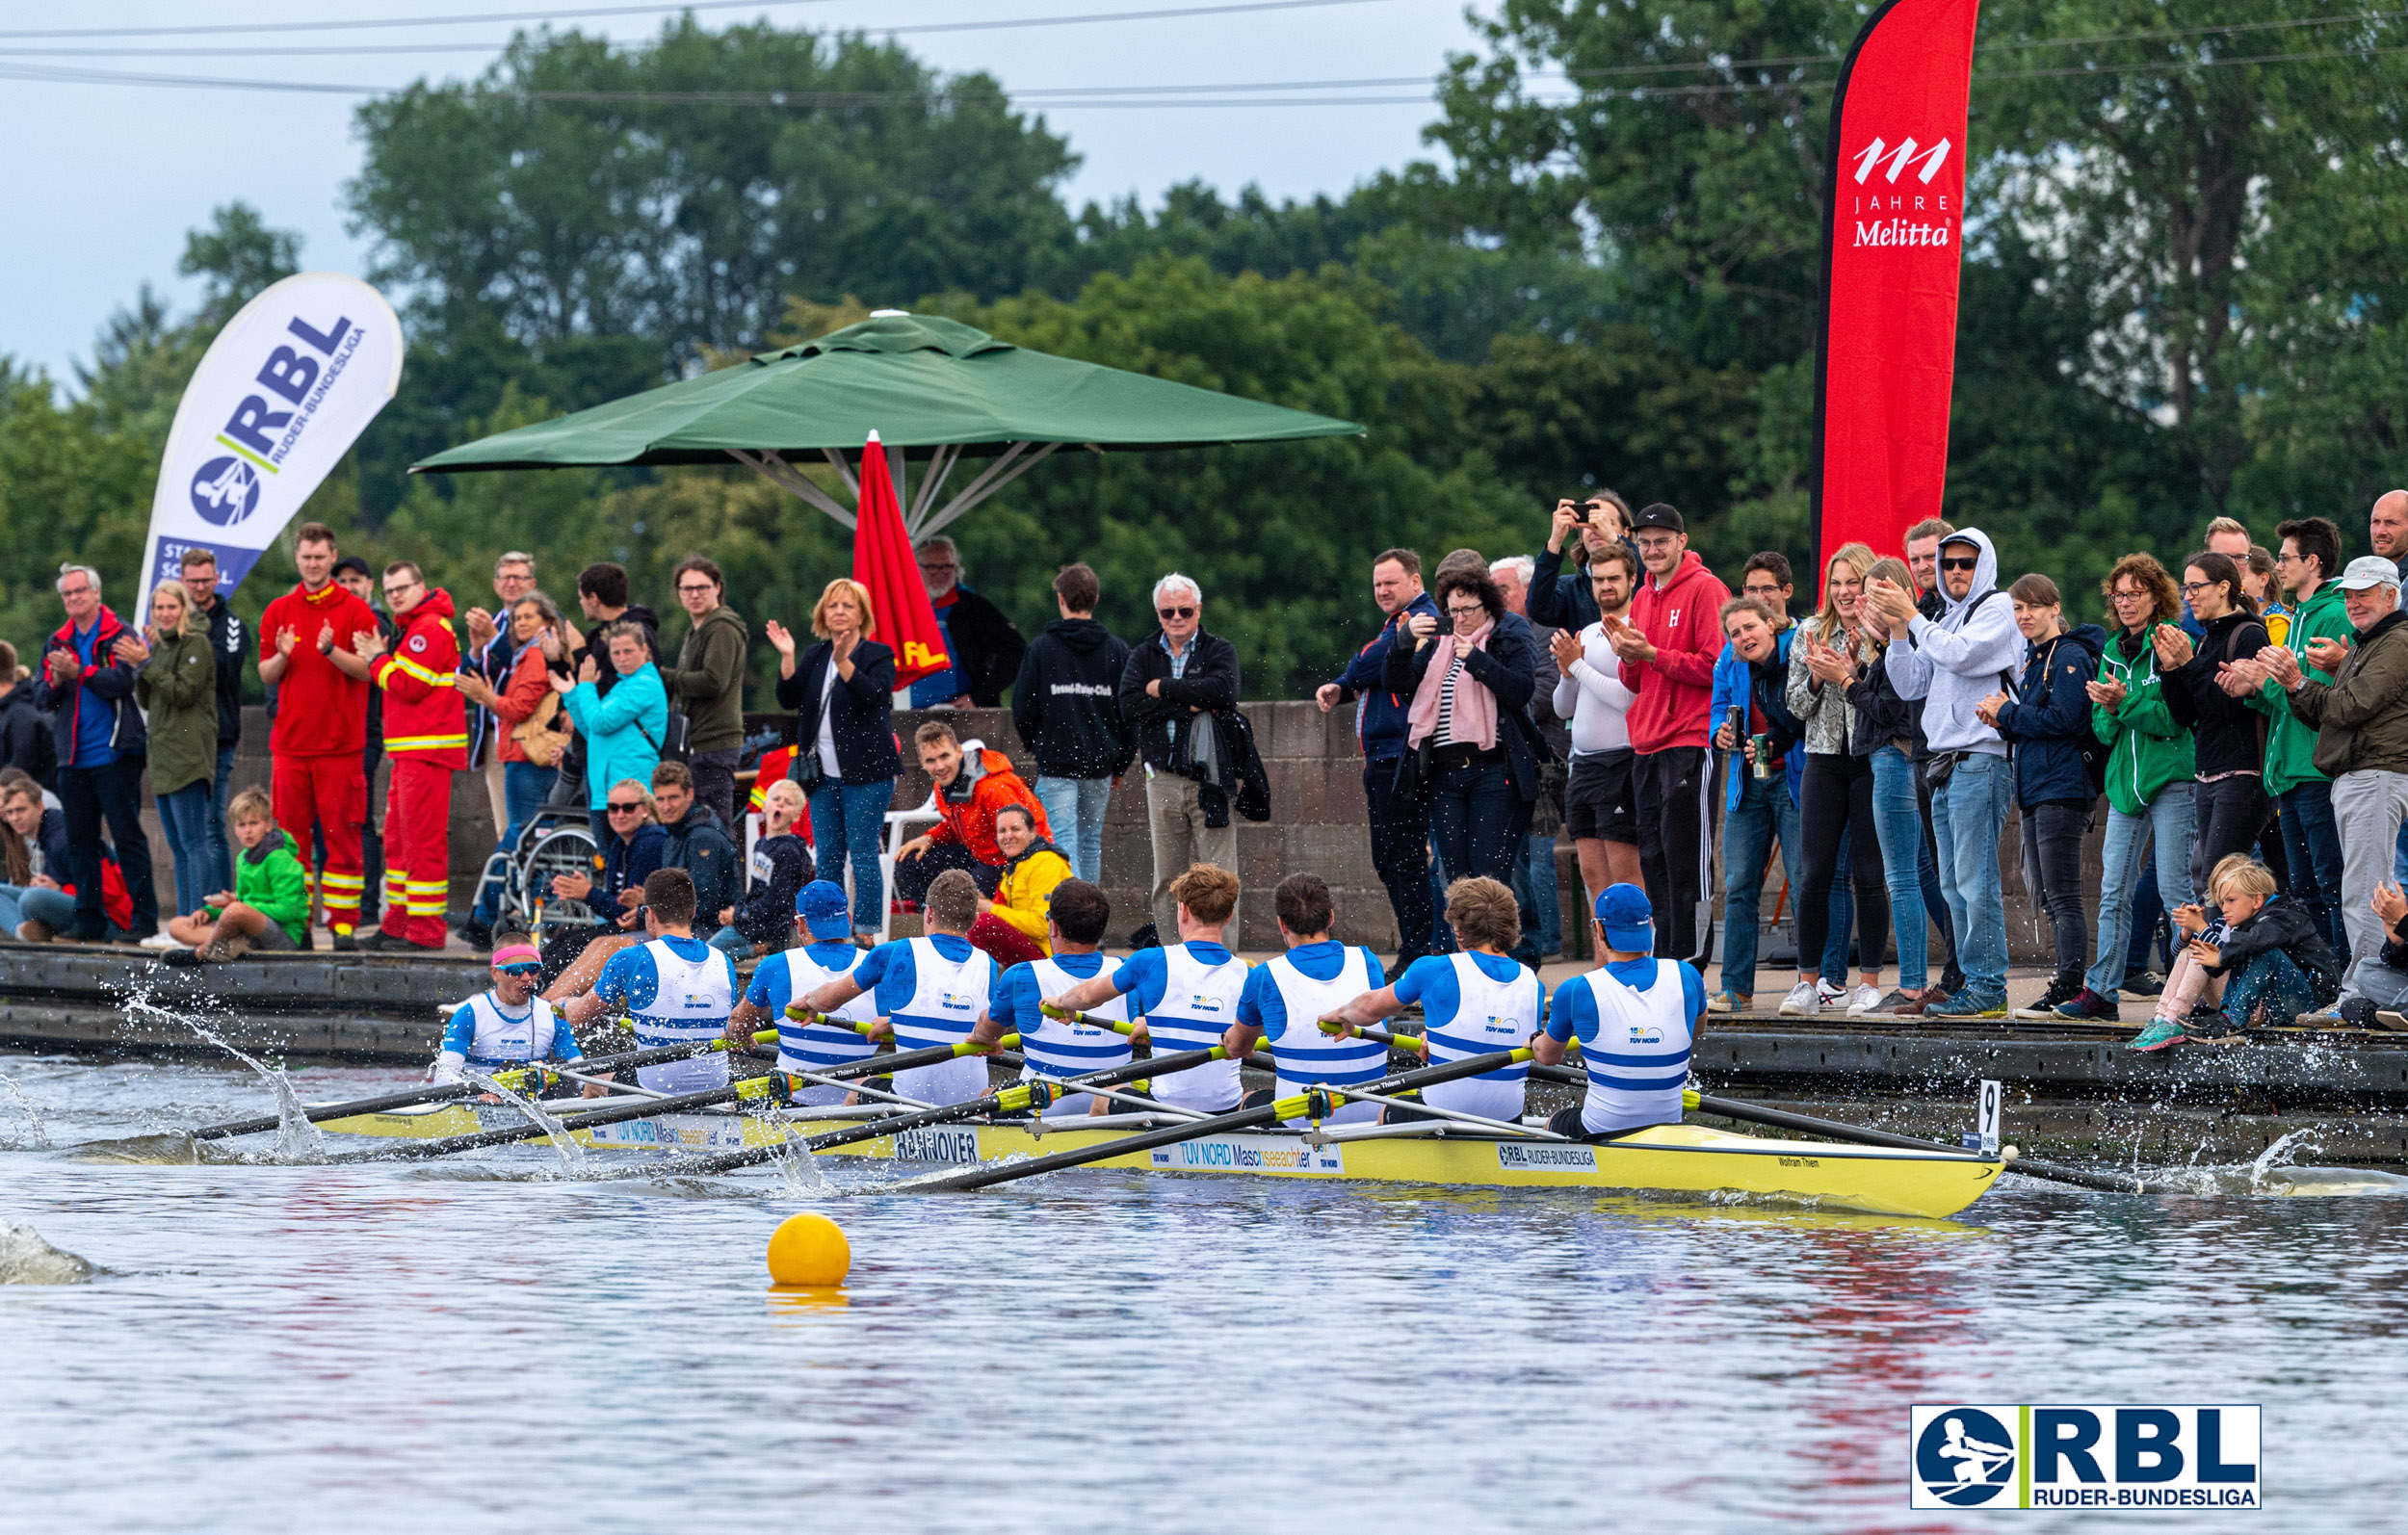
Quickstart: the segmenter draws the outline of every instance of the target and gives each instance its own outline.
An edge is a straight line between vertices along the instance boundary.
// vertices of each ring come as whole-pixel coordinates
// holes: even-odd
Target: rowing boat
[[[1743,1135],[1688,1124],[1655,1127],[1602,1143],[1519,1138],[1418,1124],[1412,1133],[1277,1131],[1210,1135],[1095,1162],[1095,1167],[1186,1174],[1496,1187],[1562,1187],[1744,1195],[1871,1213],[1945,1217],[1966,1208],[1990,1187],[2005,1165],[1995,1158]],[[855,1143],[822,1155],[883,1159],[918,1172],[1100,1145],[1149,1116],[1116,1116],[1100,1128],[987,1121],[931,1126]],[[728,1150],[772,1144],[860,1122],[799,1108],[779,1116],[733,1113],[667,1114],[572,1132],[579,1143],[602,1150]],[[338,1134],[418,1138],[524,1123],[509,1106],[449,1103],[325,1122],[320,1130]],[[551,1106],[574,1113],[574,1103]]]

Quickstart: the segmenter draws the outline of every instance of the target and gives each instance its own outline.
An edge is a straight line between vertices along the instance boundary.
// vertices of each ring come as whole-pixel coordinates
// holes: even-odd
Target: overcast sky
[[[342,6],[274,0],[93,0],[76,8],[7,7],[0,21],[0,203],[11,211],[12,235],[0,245],[0,351],[66,379],[104,318],[147,281],[188,308],[195,292],[173,271],[186,232],[227,200],[248,200],[274,225],[302,232],[306,267],[359,273],[366,251],[345,229],[340,188],[359,163],[351,119],[358,95],[215,87],[170,87],[58,75],[137,75],[394,88],[421,77],[473,77],[521,22],[482,18],[518,13],[631,40],[651,35],[674,10],[598,0],[585,11],[548,9],[541,0],[349,0]],[[698,8],[713,26],[767,15],[784,25],[894,30],[912,50],[948,71],[987,69],[1011,92],[1086,87],[1263,85],[1269,83],[1427,79],[1450,52],[1471,46],[1461,0],[1269,0],[1249,12],[965,31],[912,32],[918,26],[1226,6],[1237,0],[750,0],[746,6]],[[1254,181],[1277,198],[1342,192],[1371,172],[1426,153],[1418,132],[1431,115],[1423,84],[1381,84],[1296,91],[1318,105],[1045,106],[1047,119],[1085,158],[1067,191],[1072,204],[1136,193],[1152,205],[1171,183],[1198,176],[1230,192]],[[115,29],[236,27],[265,22],[468,16],[446,24],[308,31],[91,36]],[[367,52],[431,43],[471,45],[463,51]],[[1333,97],[1376,97],[1376,104],[1329,104]]]

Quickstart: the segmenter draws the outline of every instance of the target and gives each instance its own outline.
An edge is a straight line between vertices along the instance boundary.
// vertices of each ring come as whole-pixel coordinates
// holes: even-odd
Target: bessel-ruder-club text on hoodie
[[[1632,748],[1641,754],[1678,747],[1707,747],[1711,733],[1709,720],[1714,666],[1725,643],[1718,613],[1731,593],[1693,551],[1684,551],[1680,564],[1660,585],[1652,575],[1642,580],[1626,617],[1659,652],[1652,662],[1621,663],[1620,681],[1636,695],[1626,719]]]
[[[1974,582],[1963,598],[1946,595],[1945,574],[1940,586],[1946,605],[1938,620],[1919,614],[1911,622],[1907,642],[1888,645],[1885,664],[1900,697],[1924,700],[1923,729],[1931,753],[1977,751],[2003,756],[2008,748],[1999,732],[1979,719],[1975,707],[1991,693],[2012,692],[2011,682],[2026,644],[2014,622],[2012,603],[2003,593],[1982,600],[1996,590],[1997,559],[1989,538],[1978,530],[1967,529],[1949,535],[1940,548],[1944,558],[1951,545],[1972,542],[1978,551]]]

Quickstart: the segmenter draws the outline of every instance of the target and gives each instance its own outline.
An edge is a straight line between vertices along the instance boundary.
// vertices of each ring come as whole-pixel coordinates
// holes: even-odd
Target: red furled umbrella
[[[870,591],[878,640],[894,649],[897,659],[896,689],[903,689],[917,680],[947,670],[953,663],[919,570],[877,432],[873,430],[862,453],[852,576]]]

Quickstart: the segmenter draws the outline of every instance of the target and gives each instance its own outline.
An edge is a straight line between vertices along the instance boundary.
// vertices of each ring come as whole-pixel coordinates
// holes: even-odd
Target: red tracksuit
[[[268,605],[258,631],[262,662],[278,654],[278,637],[289,628],[297,637],[276,692],[277,709],[272,735],[272,797],[276,822],[293,841],[297,853],[306,859],[314,827],[324,838],[325,859],[316,875],[327,925],[337,936],[350,936],[357,923],[363,889],[362,829],[368,805],[362,760],[369,684],[344,673],[316,647],[321,632],[331,628],[331,644],[351,653],[355,635],[379,630],[376,615],[367,605],[332,581],[312,593],[301,585]]]
[[[445,910],[448,886],[448,826],[453,773],[466,769],[468,742],[463,703],[456,688],[459,654],[452,624],[455,607],[448,593],[435,588],[403,617],[395,647],[371,672],[384,694],[384,744],[391,768],[385,825],[386,869],[382,931],[424,948],[440,949],[446,941]]]

